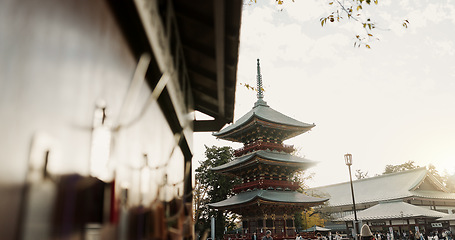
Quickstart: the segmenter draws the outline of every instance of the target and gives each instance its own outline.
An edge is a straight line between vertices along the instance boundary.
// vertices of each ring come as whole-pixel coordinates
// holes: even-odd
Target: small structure
[[[314,226],[307,229],[303,230],[303,232],[328,232],[332,230],[327,228],[326,228],[315,225]]]
[[[326,199],[308,196],[297,191],[300,186],[290,178],[295,172],[307,169],[315,164],[315,162],[289,154],[294,150],[293,146],[284,145],[283,141],[308,131],[316,125],[304,123],[289,117],[269,107],[263,99],[262,82],[260,71],[259,58],[257,68],[257,101],[254,105],[253,109],[246,114],[233,124],[214,134],[217,138],[244,143],[243,147],[235,151],[236,158],[228,163],[211,169],[219,173],[235,176],[242,179],[242,183],[232,190],[237,194],[232,197],[216,203],[210,204],[211,207],[222,210],[229,210],[242,216],[242,236],[225,236],[225,238],[250,238],[250,234],[256,231],[260,237],[264,234],[266,230],[271,230],[274,239],[294,238],[295,234],[294,214],[306,208],[322,204]]]

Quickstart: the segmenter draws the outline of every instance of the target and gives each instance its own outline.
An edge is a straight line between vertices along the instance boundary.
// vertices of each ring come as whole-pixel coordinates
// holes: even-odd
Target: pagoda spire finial
[[[268,106],[266,102],[262,99],[264,98],[263,91],[262,76],[260,70],[260,61],[261,60],[257,59],[257,100],[254,106],[254,107],[263,106]]]
[[[264,96],[263,95],[262,77],[260,70],[260,61],[261,60],[257,59],[257,96],[258,100],[262,100]]]

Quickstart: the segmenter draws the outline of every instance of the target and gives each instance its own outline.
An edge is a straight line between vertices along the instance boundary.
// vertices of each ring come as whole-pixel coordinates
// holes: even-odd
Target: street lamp
[[[353,203],[354,217],[355,218],[354,225],[355,239],[359,238],[357,236],[358,230],[357,232],[358,227],[357,225],[358,221],[357,216],[355,202],[353,185],[352,180],[351,170],[352,160],[352,155],[350,154],[346,154],[344,155],[345,163],[348,167],[349,171],[350,182],[352,198]]]

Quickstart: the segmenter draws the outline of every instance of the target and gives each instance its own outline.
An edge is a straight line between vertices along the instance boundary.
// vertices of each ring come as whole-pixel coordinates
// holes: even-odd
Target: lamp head
[[[345,163],[347,166],[351,166],[352,164],[352,154],[346,154],[344,155]]]

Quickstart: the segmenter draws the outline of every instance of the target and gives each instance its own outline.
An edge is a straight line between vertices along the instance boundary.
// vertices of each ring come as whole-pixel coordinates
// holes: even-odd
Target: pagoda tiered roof
[[[319,205],[328,200],[321,198],[308,196],[299,192],[293,191],[264,190],[254,190],[240,193],[233,196],[225,200],[218,202],[209,204],[210,207],[221,209],[225,208],[229,208],[240,205],[244,205],[245,206],[253,204],[268,203],[286,203],[308,207]]]
[[[302,122],[281,113],[268,106],[266,102],[261,99],[258,99],[253,108],[233,124],[226,127],[218,132],[213,134],[215,136],[223,139],[237,142],[241,142],[241,136],[253,126],[252,130],[259,125],[266,128],[277,129],[287,132],[282,140],[288,139],[308,131],[316,125]]]
[[[241,168],[244,168],[251,165],[256,165],[261,163],[265,163],[269,165],[274,165],[287,166],[292,168],[301,169],[303,170],[308,168],[314,166],[317,162],[296,156],[281,152],[276,152],[268,150],[260,150],[255,152],[247,154],[237,158],[234,160],[225,164],[212,168],[211,170],[222,173],[226,173],[231,171],[235,171]]]
[[[235,195],[219,202],[209,204],[210,207],[222,210],[228,210],[239,214],[245,217],[245,230],[253,231],[264,230],[267,226],[266,222],[273,216],[271,220],[275,222],[275,216],[278,225],[275,230],[293,239],[295,232],[295,228],[290,226],[287,221],[295,221],[291,218],[286,218],[306,208],[322,204],[329,199],[304,195],[306,194],[296,191],[302,187],[293,178],[295,172],[307,169],[315,165],[315,161],[292,155],[295,148],[291,145],[284,145],[283,141],[311,130],[315,125],[302,122],[281,113],[271,108],[263,99],[262,79],[258,60],[257,69],[258,73],[257,78],[257,100],[252,109],[233,124],[226,127],[213,135],[219,138],[231,141],[244,143],[243,147],[235,151],[235,156],[234,160],[225,164],[211,168],[211,170],[222,174],[238,177],[243,181],[232,189]],[[263,222],[258,227],[254,227],[257,222]],[[248,225],[248,221],[253,221],[254,225]],[[289,225],[279,227],[284,222]]]

